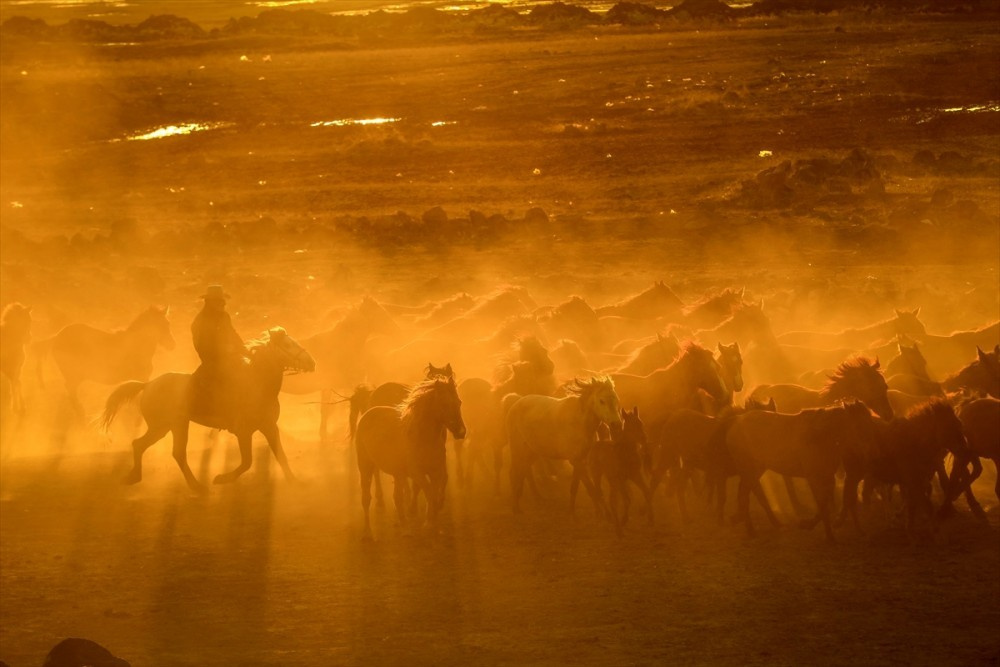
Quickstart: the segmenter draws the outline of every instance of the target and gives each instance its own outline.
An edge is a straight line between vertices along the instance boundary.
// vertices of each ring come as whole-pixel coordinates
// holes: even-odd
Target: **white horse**
[[[587,456],[597,437],[599,424],[621,425],[619,400],[611,379],[604,377],[584,381],[576,380],[567,388],[568,396],[559,398],[537,395],[522,396],[511,406],[506,418],[506,422],[511,454],[511,479],[513,510],[520,513],[519,503],[525,477],[530,474],[533,462],[540,458],[569,461],[573,468],[573,483],[571,487],[571,507],[578,481],[582,481],[599,508],[603,508],[604,504],[587,471]]]

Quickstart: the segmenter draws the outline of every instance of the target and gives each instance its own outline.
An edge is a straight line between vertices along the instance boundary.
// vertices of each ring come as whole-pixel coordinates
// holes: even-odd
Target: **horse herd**
[[[661,281],[635,296],[596,309],[578,296],[554,306],[540,306],[523,287],[506,287],[478,298],[463,294],[417,306],[380,303],[369,297],[345,311],[333,327],[299,343],[279,327],[250,342],[234,423],[222,425],[191,407],[188,374],[168,373],[150,380],[154,350],[174,347],[166,308],[149,308],[124,329],[108,333],[83,324],[68,325],[50,338],[30,343],[30,308],[10,303],[2,314],[2,371],[9,387],[9,409],[17,415],[27,410],[19,382],[26,356],[34,355],[41,382],[45,359],[51,359],[61,372],[69,402],[82,413],[76,390],[85,381],[118,385],[108,396],[100,422],[107,428],[123,406],[137,399],[147,430],[133,442],[133,467],[125,481],[141,481],[143,452],[170,431],[174,456],[192,490],[205,491],[186,461],[189,422],[230,429],[238,438],[241,460],[238,467],[215,478],[216,483],[233,481],[251,466],[251,434],[261,431],[288,479],[292,476],[277,427],[280,394],[321,393],[319,441],[328,442],[334,404],[349,402],[348,428],[360,473],[366,537],[371,537],[370,503],[381,496],[380,473],[394,478],[393,498],[401,525],[413,520],[424,494],[427,522],[434,523],[446,500],[448,433],[453,439],[458,487],[472,488],[477,474],[492,476],[494,494],[502,494],[501,473],[508,468],[511,508],[520,513],[525,482],[535,496],[565,473],[572,508],[581,483],[598,511],[621,536],[629,515],[631,486],[642,492],[645,520],[654,522],[654,495],[662,485],[686,520],[688,487],[697,486],[723,522],[728,479],[738,478],[736,521],[755,531],[748,505],[752,494],[772,523],[779,523],[760,482],[767,471],[783,476],[790,500],[805,528],[821,524],[832,542],[838,475],[842,475],[839,522],[850,519],[859,532],[858,500],[890,502],[898,485],[908,532],[934,524],[963,493],[973,514],[985,515],[971,488],[982,471],[981,458],[1000,460],[1000,322],[947,335],[928,334],[916,311],[897,310],[887,319],[843,331],[774,331],[762,301],[748,301],[744,292],[728,289],[687,306]],[[810,511],[798,499],[795,479],[806,481],[815,502]]]

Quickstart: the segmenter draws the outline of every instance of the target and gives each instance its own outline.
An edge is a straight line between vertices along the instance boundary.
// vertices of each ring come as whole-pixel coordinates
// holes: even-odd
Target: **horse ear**
[[[620,413],[620,417],[624,420],[629,413],[623,408],[618,409]]]
[[[740,291],[739,294],[741,301],[745,295],[746,288],[743,286]]]
[[[769,400],[767,406],[769,408],[773,410],[776,410],[776,405],[774,397],[772,395]]]
[[[717,345],[718,352],[722,355],[724,351],[721,342],[718,342]]]
[[[897,318],[902,316],[902,314],[900,310],[894,308],[894,311],[897,317]]]
[[[878,357],[877,355],[874,363],[872,367],[875,369],[879,369],[880,367],[880,362]]]
[[[759,301],[758,308],[762,311],[763,311],[764,301],[762,297]]]
[[[451,362],[447,363],[444,369],[449,376],[453,376],[454,372],[450,363]]]
[[[633,410],[633,413],[636,418],[640,417],[639,416],[639,407],[637,406],[635,406]]]
[[[978,359],[982,362],[986,362],[987,360],[987,356],[977,344],[977,355]]]
[[[920,307],[917,307],[917,308],[913,310],[912,315],[915,317],[917,317],[919,313],[920,309]]]

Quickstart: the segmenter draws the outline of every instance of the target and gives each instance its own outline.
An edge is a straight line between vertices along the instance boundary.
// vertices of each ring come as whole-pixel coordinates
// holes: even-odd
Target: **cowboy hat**
[[[207,300],[211,299],[224,300],[230,297],[230,295],[224,291],[221,285],[211,285],[207,287],[206,292],[201,298]]]

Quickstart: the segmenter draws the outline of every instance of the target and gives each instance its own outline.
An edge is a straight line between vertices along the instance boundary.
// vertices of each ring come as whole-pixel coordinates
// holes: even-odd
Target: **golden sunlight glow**
[[[342,119],[327,121],[319,121],[310,124],[310,127],[328,127],[335,126],[339,127],[355,125],[378,125],[398,122],[402,118],[389,118],[375,117],[377,118],[353,119]]]
[[[159,127],[147,132],[126,137],[126,141],[141,141],[164,138],[182,135],[187,135],[196,132],[217,129],[230,126],[233,123],[221,122],[213,123],[188,123],[180,125],[171,125]],[[116,139],[111,141],[121,141]]]

